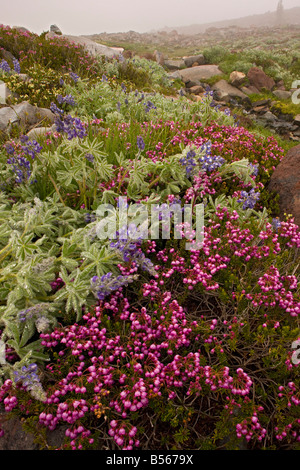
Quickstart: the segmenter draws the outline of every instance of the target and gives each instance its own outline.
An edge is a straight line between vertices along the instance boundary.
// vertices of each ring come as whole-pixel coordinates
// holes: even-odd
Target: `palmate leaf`
[[[89,137],[83,140],[81,140],[76,148],[76,152],[79,157],[84,158],[87,153],[91,153],[94,157],[101,156],[107,158],[107,157],[106,153],[101,150],[102,149],[104,144],[103,141],[98,140],[96,136],[92,141]]]
[[[251,184],[252,187],[255,187],[255,181],[251,178],[252,170],[249,165],[249,161],[248,159],[244,159],[242,160],[236,161],[229,164],[226,164],[222,166],[219,170],[221,176],[226,176],[232,174],[233,172],[236,176],[247,184]]]
[[[116,200],[119,196],[120,195],[112,190],[106,190],[102,192],[101,204],[108,204],[115,205],[115,202]],[[98,203],[96,207],[93,206],[93,209],[97,209]]]
[[[95,167],[97,175],[98,176],[100,176],[100,179],[105,181],[109,181],[113,176],[113,165],[109,163],[108,162],[105,154],[104,156],[99,155],[95,155]]]
[[[22,236],[18,237],[15,238],[13,246],[13,251],[16,258],[24,261],[27,257],[32,256],[35,252],[39,252],[40,251],[39,247],[46,239],[46,235],[34,242],[32,242],[33,237],[34,239],[34,235],[33,233],[29,233],[29,234],[23,237]]]
[[[86,303],[86,298],[90,291],[90,282],[77,268],[76,273],[72,272],[69,276],[64,266],[59,274],[65,284],[63,288],[59,290],[55,296],[55,301],[62,301],[62,300],[66,302],[66,312],[68,313],[73,309],[77,314],[77,322],[81,317],[82,306]]]
[[[121,261],[117,253],[109,251],[104,246],[100,247],[100,244],[96,243],[89,247],[88,250],[82,252],[81,256],[85,260],[81,267],[81,268],[85,273],[90,275],[94,270],[99,277],[105,274],[109,271],[113,270],[113,267]]]
[[[45,361],[49,360],[49,356],[43,352],[43,347],[41,344],[40,338],[39,340],[32,342],[28,345],[20,348],[20,344],[14,340],[8,340],[7,342],[8,346],[12,347],[21,359],[20,363],[17,365],[19,366],[23,363],[28,364],[31,362],[41,361]]]
[[[19,348],[21,348],[26,345],[31,338],[34,334],[36,330],[35,324],[34,320],[31,319],[26,321],[19,344]]]

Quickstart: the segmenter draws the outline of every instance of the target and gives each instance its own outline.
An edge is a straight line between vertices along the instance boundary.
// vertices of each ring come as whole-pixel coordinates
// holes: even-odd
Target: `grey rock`
[[[164,63],[165,67],[170,70],[178,70],[181,68],[185,67],[185,64],[183,60],[181,59],[170,60],[172,59],[168,60],[165,60]]]
[[[50,32],[51,32],[57,35],[62,35],[62,33],[58,26],[54,24],[55,25],[51,25],[50,28]]]
[[[258,89],[255,86],[251,85],[246,87],[245,86],[241,87],[241,91],[244,93],[248,95],[254,94],[258,94],[260,93]]]
[[[183,57],[184,62],[186,67],[192,67],[195,63],[199,65],[203,65],[205,63],[205,59],[203,55],[204,54],[200,54],[193,56]]]
[[[185,84],[186,88],[191,88],[195,86],[201,86],[201,84],[199,80],[194,80],[196,81],[186,81]]]
[[[27,102],[22,102],[22,103],[9,107],[5,107],[0,109],[0,130],[5,131],[9,129],[12,125],[19,125],[22,129],[27,129],[40,123],[44,121],[49,121],[52,125],[54,122],[55,116],[49,109],[36,107]]]
[[[205,92],[204,88],[200,85],[195,85],[197,86],[193,86],[189,88],[188,87],[188,91],[193,94],[198,95]]]
[[[13,26],[12,30],[13,29],[17,29],[16,30],[22,33],[30,33],[30,32],[27,28],[20,26]]]
[[[216,93],[215,92],[216,99],[221,100],[227,102],[229,102],[231,98],[239,98],[242,100],[249,100],[248,96],[242,92],[242,91],[235,87],[231,85],[225,80],[221,80],[216,83],[216,84],[212,86],[212,91],[213,89]]]
[[[297,115],[296,115],[294,119],[294,123],[298,126],[300,126],[300,114],[299,114]]]
[[[30,130],[27,134],[27,136],[31,139],[35,139],[41,136],[46,134],[47,132],[51,132],[55,131],[55,126],[51,126],[53,127],[37,127]]]
[[[95,57],[105,56],[106,57],[111,58],[119,56],[124,50],[124,48],[114,48],[103,45],[96,42],[86,37],[82,36],[61,35],[60,37],[65,39],[72,43],[83,46],[86,51],[91,55]],[[45,37],[50,40],[59,37],[54,33],[49,31]]]
[[[271,102],[271,100],[269,99],[261,99],[263,100],[259,100],[252,103],[253,108],[263,106],[269,106]]]
[[[181,79],[181,75],[180,75],[179,71],[175,70],[177,71],[172,72],[167,75],[168,77],[168,78],[176,80],[174,79]]]
[[[273,90],[273,94],[278,98],[284,100],[290,99],[292,94],[290,91],[278,90],[278,89],[274,91]]]
[[[8,87],[7,87],[6,83],[5,83],[0,80],[0,104],[6,104],[8,99],[12,94]]]
[[[217,65],[203,65],[199,66],[188,68],[181,70],[180,71],[181,78],[182,78],[184,82],[189,81],[193,81],[200,80],[198,81],[209,79],[213,77],[218,75],[222,75],[221,71]]]
[[[4,436],[0,438],[0,450],[10,450],[8,451],[17,450],[38,450],[38,445],[34,443],[35,439],[33,435],[28,433],[23,430],[22,423],[19,418],[16,417],[11,419],[4,421],[1,425],[4,432]],[[5,414],[2,415],[5,417]]]
[[[231,85],[237,87],[241,86],[244,82],[246,78],[246,75],[242,72],[237,71],[233,71],[230,75],[230,79],[229,80]]]
[[[277,121],[277,118],[272,112],[268,111],[262,115],[261,118],[262,119],[266,120],[267,121],[274,122],[272,121]]]
[[[13,61],[15,57],[14,56],[11,52],[4,49],[0,49],[0,58],[2,58],[7,61],[10,62],[12,62]]]
[[[154,52],[155,59],[158,64],[162,66],[164,66],[165,59],[163,54],[160,52],[156,50]]]

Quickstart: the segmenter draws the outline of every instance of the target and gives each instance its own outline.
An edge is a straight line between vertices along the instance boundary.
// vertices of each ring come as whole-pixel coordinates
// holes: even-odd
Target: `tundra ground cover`
[[[76,81],[63,84],[51,107],[56,116],[56,131],[32,141],[25,135],[5,141],[0,154],[0,316],[2,357],[0,399],[5,412],[1,419],[15,415],[22,418],[27,432],[33,433],[41,449],[53,449],[47,442],[47,432],[63,427],[66,437],[58,449],[217,449],[225,445],[227,449],[238,449],[241,441],[250,449],[299,449],[299,367],[294,360],[292,345],[299,337],[299,261],[300,231],[291,217],[283,220],[276,219],[276,208],[265,188],[270,176],[285,154],[274,138],[263,139],[240,127],[228,111],[222,112],[216,107],[208,89],[203,102],[193,103],[183,97],[169,98],[156,91],[135,91],[135,84],[115,74],[123,58],[109,64],[98,61],[102,76],[83,79],[75,68]],[[176,239],[173,215],[170,239],[123,235],[116,239],[100,238],[97,228],[101,219],[96,209],[102,204],[111,204],[113,216],[119,221],[119,196],[127,198],[128,208],[136,204],[146,208],[172,204],[204,204],[204,236],[202,249],[186,250],[186,239]],[[127,235],[135,221],[134,214],[129,215],[125,230]],[[161,83],[163,73],[161,69],[152,83]]]

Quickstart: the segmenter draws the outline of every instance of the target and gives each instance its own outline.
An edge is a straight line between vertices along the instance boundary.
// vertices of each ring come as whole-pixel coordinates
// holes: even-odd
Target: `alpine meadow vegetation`
[[[219,110],[208,87],[201,101],[192,101],[181,95],[160,65],[142,58],[91,58],[80,46],[0,26],[0,49],[10,52],[13,58],[0,62],[0,77],[12,92],[11,104],[27,101],[36,106],[49,107],[55,116],[55,127],[32,140],[22,128],[1,136],[0,163],[0,407],[0,438],[4,421],[15,416],[22,419],[24,429],[33,435],[40,449],[54,450],[171,449],[239,449],[241,444],[250,450],[300,450],[300,417],[299,368],[292,345],[300,339],[299,229],[291,215],[279,219],[278,198],[266,190],[271,175],[285,155],[275,136],[265,137],[241,127],[229,109]],[[170,238],[139,237],[132,207],[158,210],[176,203],[183,209],[188,203],[192,208],[191,226],[183,230],[192,245],[196,221],[196,205],[204,205],[203,247],[186,250],[186,240],[175,237],[175,217],[169,214]],[[120,197],[127,199],[128,219],[116,240],[99,237],[99,205],[109,205],[112,217],[120,221]],[[59,447],[50,446],[46,432],[64,428],[64,439]]]

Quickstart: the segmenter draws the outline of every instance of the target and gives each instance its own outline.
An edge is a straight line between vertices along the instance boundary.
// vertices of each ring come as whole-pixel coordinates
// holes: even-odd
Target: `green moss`
[[[296,115],[300,114],[300,106],[299,104],[297,105],[292,102],[292,100],[282,100],[280,101],[276,101],[276,103],[271,107],[271,111],[275,112],[275,114],[279,114],[278,113],[286,115],[290,115],[294,118]]]

